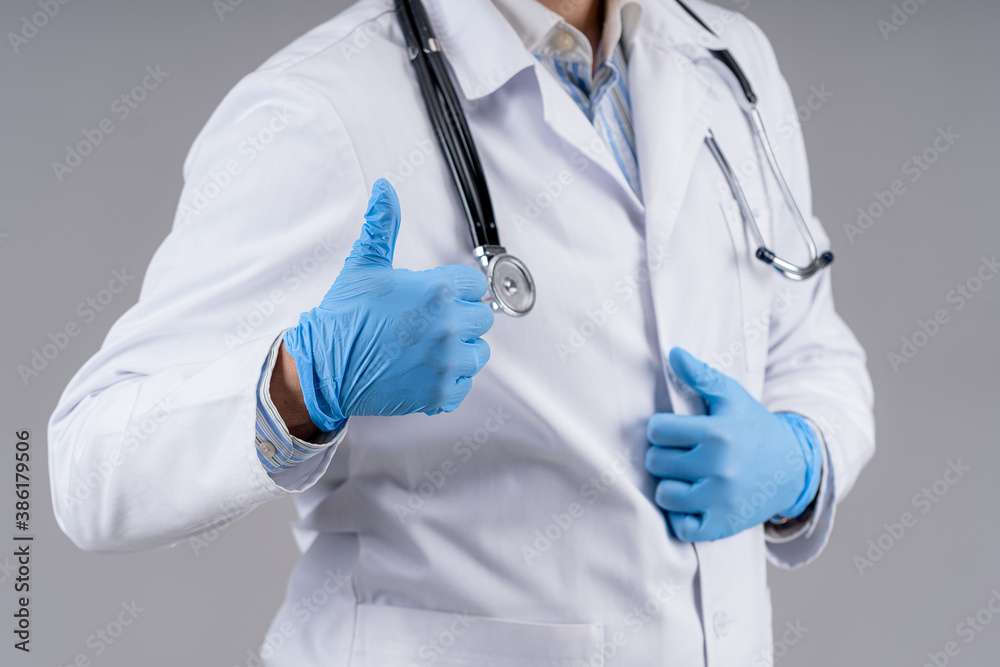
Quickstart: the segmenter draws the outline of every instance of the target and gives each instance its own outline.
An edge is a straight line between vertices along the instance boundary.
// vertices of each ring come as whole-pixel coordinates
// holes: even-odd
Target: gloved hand
[[[335,431],[349,415],[401,415],[418,412],[433,414],[455,410],[471,390],[472,379],[490,358],[489,345],[481,338],[491,327],[495,318],[490,307],[479,301],[489,287],[483,273],[468,265],[450,265],[417,272],[391,267],[401,216],[398,198],[390,182],[381,179],[375,183],[361,233],[335,282],[318,307],[301,315],[299,325],[285,333],[283,342],[296,364],[305,403],[314,425],[325,431]]]
[[[703,363],[681,348],[673,348],[668,356],[675,374],[707,402],[707,415],[692,416],[663,413],[653,416],[648,424],[647,437],[652,446],[647,452],[646,469],[660,479],[654,501],[667,512],[668,521],[678,539],[691,542],[723,539],[778,515],[792,519],[802,513],[815,496],[819,485],[822,462],[822,443],[803,417],[790,413],[773,414],[746,392],[737,381]]]

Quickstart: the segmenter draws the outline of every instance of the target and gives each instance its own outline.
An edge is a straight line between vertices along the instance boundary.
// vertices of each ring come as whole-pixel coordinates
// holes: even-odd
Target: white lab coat
[[[829,271],[795,284],[753,258],[736,205],[703,141],[710,127],[739,172],[771,248],[802,261],[803,246],[773,181],[762,177],[750,133],[727,78],[713,67],[706,48],[723,44],[700,29],[672,0],[648,0],[628,65],[645,207],[632,195],[612,156],[556,80],[534,60],[489,0],[425,0],[454,72],[489,179],[503,242],[533,270],[538,304],[520,320],[499,315],[487,337],[493,355],[458,411],[432,417],[352,418],[338,446],[275,481],[265,475],[254,450],[255,391],[262,363],[276,336],[322,299],[357,236],[373,181],[387,176],[398,190],[404,214],[393,264],[416,271],[454,262],[473,264],[469,234],[403,47],[390,0],[364,0],[281,51],[233,88],[199,135],[184,165],[185,186],[174,227],[150,264],[138,303],[115,324],[104,345],[68,386],[49,424],[53,502],[60,525],[76,544],[87,550],[128,551],[175,545],[270,501],[294,493],[301,519],[293,530],[304,553],[262,654],[268,664],[400,667],[411,665],[709,665],[766,664],[771,639],[766,560],[793,566],[817,556],[828,538],[836,502],[846,494],[873,451],[872,393],[862,349],[833,309]],[[821,424],[831,457],[816,531],[784,544],[767,544],[760,525],[720,541],[693,545],[673,539],[652,497],[655,482],[644,469],[646,420],[657,411],[695,412],[699,405],[666,376],[664,358],[672,346],[682,346],[734,377],[771,410],[798,411]],[[751,77],[780,160],[805,216],[812,218],[808,169],[791,97],[763,33],[744,18],[692,1]],[[819,246],[829,243],[815,222]]]

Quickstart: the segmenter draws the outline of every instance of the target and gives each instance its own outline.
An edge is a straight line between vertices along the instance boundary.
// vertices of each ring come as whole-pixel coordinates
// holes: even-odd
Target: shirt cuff
[[[314,464],[329,459],[346,432],[347,420],[335,431],[321,433],[311,442],[292,436],[270,397],[270,382],[284,335],[283,331],[275,340],[263,365],[262,373],[258,382],[255,434],[255,447],[259,461],[272,479],[287,478],[290,471],[305,472],[304,468],[314,468]]]

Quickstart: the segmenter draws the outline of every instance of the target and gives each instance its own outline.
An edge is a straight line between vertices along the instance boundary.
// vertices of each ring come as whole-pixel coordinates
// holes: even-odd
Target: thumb
[[[352,250],[345,263],[345,268],[355,268],[371,266],[391,267],[396,240],[401,219],[400,205],[396,192],[387,179],[380,179],[375,182],[365,216],[365,220],[360,237],[354,244]]]
[[[729,395],[731,379],[727,376],[699,360],[683,348],[675,347],[669,352],[669,360],[672,368],[677,377],[705,399],[709,405],[709,415],[712,411],[712,407],[717,405]]]

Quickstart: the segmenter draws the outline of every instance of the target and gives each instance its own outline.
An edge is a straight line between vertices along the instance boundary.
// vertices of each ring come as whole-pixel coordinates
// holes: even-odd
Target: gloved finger
[[[645,465],[648,472],[657,477],[684,480],[690,482],[694,482],[704,478],[709,474],[699,448],[652,447],[646,452]]]
[[[473,381],[471,377],[459,377],[450,392],[449,396],[445,402],[440,408],[439,412],[452,412],[457,409],[471,391]]]
[[[699,394],[709,403],[709,413],[721,402],[726,400],[738,384],[728,376],[720,372],[696,358],[683,348],[675,347],[670,351],[669,356],[670,365],[677,377]]]
[[[705,415],[679,415],[671,413],[657,413],[647,423],[647,439],[651,444],[659,446],[693,446],[713,438],[717,432],[716,418]]]
[[[397,194],[392,185],[386,179],[379,179],[374,185],[360,236],[353,246],[352,250],[345,263],[345,269],[369,266],[391,267],[401,219],[400,205]]]
[[[459,308],[459,323],[457,327],[457,333],[460,340],[470,341],[481,337],[487,333],[494,324],[495,318],[492,308],[486,304],[478,301],[461,301],[457,304]]]
[[[482,272],[470,266],[462,264],[438,266],[431,271],[439,274],[446,282],[455,299],[474,302],[478,301],[485,295],[488,289],[488,281]]]
[[[686,542],[694,542],[699,540],[703,519],[700,515],[674,512],[668,512],[667,517],[670,526],[678,540]]]
[[[481,370],[489,359],[491,353],[490,348],[487,342],[480,338],[469,341],[460,341],[458,354],[459,360],[455,365],[452,373],[457,377],[473,377]]]
[[[695,513],[705,510],[704,506],[698,502],[699,498],[696,492],[696,485],[684,481],[672,479],[663,479],[657,485],[654,495],[654,499],[657,505],[663,509],[669,511],[688,513]]]

